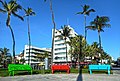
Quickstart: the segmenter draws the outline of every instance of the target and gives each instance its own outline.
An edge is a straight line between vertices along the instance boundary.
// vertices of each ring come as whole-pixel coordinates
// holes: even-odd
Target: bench
[[[91,75],[92,73],[92,71],[95,70],[95,71],[100,70],[107,70],[108,71],[108,75],[110,75],[110,65],[89,65],[89,70]]]
[[[52,73],[53,75],[54,71],[67,71],[67,73],[70,73],[70,69],[69,65],[52,65],[51,67]]]
[[[31,72],[32,75],[32,69],[30,65],[26,65],[18,64],[9,64],[8,66],[9,76],[12,75],[14,76],[15,71],[26,71]]]

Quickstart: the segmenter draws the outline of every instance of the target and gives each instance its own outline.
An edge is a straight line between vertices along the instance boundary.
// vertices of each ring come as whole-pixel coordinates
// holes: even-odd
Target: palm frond
[[[14,12],[11,13],[14,15],[14,16],[19,18],[23,21],[24,21],[23,17],[22,17]]]
[[[63,39],[62,32],[63,31],[57,30],[57,33],[58,31],[61,35],[54,36],[57,38],[57,37],[61,39]],[[61,25],[61,27],[62,27],[62,26]]]
[[[29,15],[34,16],[35,14],[35,12],[33,12],[32,8],[27,7],[29,8],[25,9],[24,8],[25,14],[25,16],[31,16]]]
[[[26,14],[27,12],[27,11],[24,7],[23,9],[25,13],[25,15],[22,17],[29,16]]]
[[[95,10],[94,9],[90,9],[89,12],[95,12]]]
[[[0,3],[4,6],[5,5],[3,1],[1,0],[0,1]]]
[[[7,2],[6,3],[5,1],[3,6],[5,10],[9,11],[8,5]]]
[[[22,10],[22,6],[18,4],[16,7],[18,7],[16,8]]]
[[[16,11],[21,10],[22,10],[22,6],[17,4],[18,5],[14,5],[13,8],[12,12],[13,11],[18,12]]]
[[[59,31],[61,34],[60,38],[67,40],[65,39],[70,36],[70,33],[71,29],[66,25],[63,26],[65,27],[61,26],[62,31]]]
[[[102,24],[102,27],[111,27],[111,25],[109,24]]]
[[[22,9],[26,12],[28,11],[24,8]]]
[[[97,22],[93,21],[92,22],[91,20],[90,25],[95,26]]]
[[[7,3],[12,4],[16,3],[16,0],[11,0]]]
[[[97,30],[96,26],[86,26],[87,29],[93,30]]]
[[[101,16],[103,17],[99,17],[101,18],[103,22],[109,22],[110,21],[109,17],[105,16]]]
[[[10,0],[12,1],[8,2],[9,8],[10,10],[14,9],[15,5],[16,5],[16,1]]]
[[[101,28],[100,31],[103,32],[105,31]]]
[[[35,12],[31,12],[30,15],[35,16],[36,15]]]
[[[83,10],[85,12],[91,7],[88,5],[84,5]]]
[[[95,10],[93,9],[89,9],[91,10],[86,11],[86,15],[88,15],[88,17],[91,12],[95,12]]]
[[[83,14],[85,12],[77,12],[79,13],[75,13],[78,14]]]
[[[4,9],[8,11],[9,10],[8,7],[7,2],[5,0],[4,2],[1,0],[0,1],[0,2],[2,5]]]
[[[0,12],[5,13],[7,11],[0,8]]]
[[[80,5],[82,6],[83,10],[82,12],[78,12],[77,14],[81,14],[88,15],[89,17],[90,12],[95,12],[95,10],[93,9],[87,10],[91,7],[88,5],[83,5],[85,6]]]

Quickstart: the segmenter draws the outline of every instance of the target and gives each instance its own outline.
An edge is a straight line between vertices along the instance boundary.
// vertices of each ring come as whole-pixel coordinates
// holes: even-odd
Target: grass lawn
[[[0,77],[5,77],[9,75],[8,72],[8,70],[6,69],[1,69],[0,67]]]
[[[33,75],[36,74],[51,74],[51,70],[50,69],[48,70],[33,70]],[[9,76],[8,69],[1,69],[0,67],[0,77],[4,77]],[[16,71],[15,74],[15,76],[30,75],[30,73],[26,71]],[[107,74],[107,71],[94,71],[91,73],[96,74]],[[78,69],[71,68],[70,73],[78,73]],[[55,74],[61,74],[59,73],[66,74],[66,71],[55,71]],[[85,73],[89,74],[89,72],[87,68],[86,69],[82,69],[82,73],[84,74]],[[111,73],[112,75],[112,70]]]

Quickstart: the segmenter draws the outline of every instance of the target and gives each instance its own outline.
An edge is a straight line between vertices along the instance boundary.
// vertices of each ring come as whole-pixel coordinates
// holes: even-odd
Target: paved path
[[[111,74],[112,75],[102,74],[91,74],[93,75],[88,74],[84,74],[81,76],[80,76],[77,74],[42,74],[44,75],[39,74],[37,75],[27,75],[21,76],[7,77],[0,77],[0,81],[120,81],[120,75],[116,74],[117,75],[113,75]]]

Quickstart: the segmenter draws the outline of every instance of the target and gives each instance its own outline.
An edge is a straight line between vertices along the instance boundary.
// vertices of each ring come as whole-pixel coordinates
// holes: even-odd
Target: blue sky
[[[75,30],[78,34],[80,34],[84,35],[84,19],[83,15],[76,15],[77,12],[82,11],[81,5],[88,4],[86,5],[90,5],[90,8],[94,8],[96,11],[95,13],[91,13],[89,17],[87,15],[87,25],[89,25],[89,22],[93,20],[97,15],[102,16],[108,16],[110,19],[111,28],[105,28],[104,31],[106,32],[102,32],[101,35],[103,49],[115,59],[120,56],[120,36],[119,38],[120,30],[119,23],[120,15],[119,17],[120,12],[119,7],[120,9],[120,0],[53,0],[53,8],[55,16],[55,20],[57,29],[62,28],[60,27],[66,24],[67,24],[67,19],[69,19],[69,23]],[[50,48],[51,46],[51,41],[53,24],[52,23],[50,10],[49,5],[49,0],[47,0],[47,2],[42,1],[44,0],[18,0],[18,3],[22,5],[25,8],[30,7],[36,12],[36,16],[34,16],[30,17],[30,23],[31,35],[32,45],[40,47],[45,47]],[[18,54],[23,50],[25,45],[28,44],[27,29],[27,23],[25,18],[24,22],[19,19],[12,16],[11,19],[11,25],[14,31],[15,38],[16,42],[16,54]],[[0,47],[5,47],[9,48],[11,53],[12,53],[12,42],[11,33],[9,29],[9,28],[6,27],[5,23],[7,15],[5,14],[0,13]],[[97,31],[93,31],[89,30],[88,33],[87,40],[89,44],[91,44],[96,41],[98,42],[98,35]],[[21,15],[24,15],[24,12],[22,11],[17,12]],[[5,0],[8,1],[10,0]],[[1,3],[0,6],[1,8]]]

